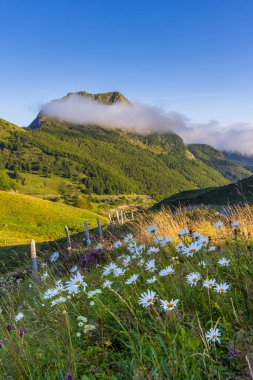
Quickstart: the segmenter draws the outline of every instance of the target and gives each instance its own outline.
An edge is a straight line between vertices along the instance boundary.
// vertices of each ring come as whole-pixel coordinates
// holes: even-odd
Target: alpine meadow
[[[30,0],[0,2],[1,23],[0,104],[0,380],[253,380],[253,161],[252,70],[253,6],[249,1],[152,0],[106,1],[102,0],[34,2]]]

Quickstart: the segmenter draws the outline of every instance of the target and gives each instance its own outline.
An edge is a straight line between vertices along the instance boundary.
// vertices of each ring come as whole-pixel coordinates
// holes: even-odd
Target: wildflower
[[[177,305],[179,301],[178,299],[174,300],[172,299],[171,301],[163,300],[161,300],[161,307],[164,308],[162,309],[166,311],[170,311],[174,309]]]
[[[52,298],[57,295],[58,295],[59,291],[56,287],[55,289],[48,289],[44,294],[44,299],[48,299]]]
[[[81,337],[81,333],[79,332],[77,332],[76,335],[79,339]]]
[[[220,330],[216,328],[217,329],[211,328],[206,334],[206,339],[210,342],[216,342],[216,340],[219,344],[220,342],[220,338],[219,338],[221,334]]]
[[[111,288],[112,282],[108,280],[106,280],[102,285],[103,288]]]
[[[113,246],[115,249],[119,249],[117,248],[121,247],[122,244],[121,241],[117,241],[113,243]]]
[[[215,228],[220,229],[222,228],[223,224],[223,222],[219,221],[215,223],[214,226]]]
[[[183,237],[188,235],[189,233],[189,229],[184,229],[180,231],[179,230],[178,235],[179,237]]]
[[[175,272],[175,270],[174,270],[172,265],[167,266],[165,269],[164,269],[159,272],[159,276],[163,277],[164,276],[168,276],[166,275],[171,274]]]
[[[129,255],[125,255],[124,259],[123,259],[122,263],[125,267],[128,266],[131,260],[131,257]]]
[[[64,380],[74,380],[75,377],[73,377],[75,376],[70,373],[68,373],[64,378]]]
[[[147,234],[150,235],[155,235],[158,231],[157,227],[153,225],[149,226],[146,230]]]
[[[157,278],[158,277],[154,276],[151,278],[147,279],[147,283],[150,284],[156,282]]]
[[[6,328],[7,331],[10,332],[11,332],[12,328],[13,329],[11,325],[7,325]]]
[[[89,291],[87,294],[88,298],[91,298],[97,295],[97,294],[101,294],[103,292],[99,289],[94,289],[96,290]]]
[[[182,253],[186,255],[188,257],[193,257],[194,253],[198,252],[202,247],[201,243],[200,243],[196,241],[191,243],[187,246],[182,247]]]
[[[236,346],[232,344],[232,345],[229,346],[230,351],[228,352],[228,356],[232,358],[232,357],[238,359],[240,355],[240,353],[241,352],[237,351],[237,347]]]
[[[54,252],[50,257],[50,260],[53,264],[59,257],[59,252]]]
[[[88,324],[86,325],[85,325],[84,329],[84,333],[87,333],[91,331],[96,329],[96,327],[94,325]]]
[[[85,322],[86,323],[88,319],[86,317],[82,316],[78,316],[77,318],[78,322],[79,320]]]
[[[210,289],[211,288],[215,286],[216,282],[214,279],[206,279],[203,283],[203,287]]]
[[[47,263],[41,262],[40,265],[42,268],[47,267],[49,265]]]
[[[149,260],[146,264],[146,266],[145,266],[148,271],[150,272],[154,272],[156,269],[155,264],[155,260],[153,259],[151,260]]]
[[[156,293],[153,291],[147,290],[147,292],[142,293],[139,299],[139,303],[144,307],[147,307],[153,305],[155,300]]]
[[[14,317],[16,318],[14,318],[16,322],[17,322],[24,318],[24,314],[21,312],[20,312]]]
[[[25,328],[23,327],[19,327],[18,329],[18,333],[21,338],[26,332],[27,332]]]
[[[98,243],[96,247],[96,250],[102,250],[104,248],[102,243]]]
[[[127,234],[124,239],[124,242],[127,243],[133,239],[133,235],[131,234]]]
[[[218,262],[220,266],[229,266],[230,264],[230,260],[227,259],[224,257],[220,259],[219,260]]]
[[[127,269],[123,269],[119,267],[117,267],[114,271],[114,276],[117,277],[118,277],[124,274],[126,270]]]
[[[133,275],[126,280],[128,281],[124,282],[129,285],[134,284],[136,284],[136,282],[139,276],[138,274],[135,274]]]
[[[48,272],[44,272],[41,277],[42,280],[44,280],[49,277],[49,276]]]
[[[78,327],[83,327],[84,325],[85,324],[81,321],[79,322],[78,323]]]
[[[66,282],[65,289],[70,294],[75,294],[79,292],[80,291],[80,287],[81,285],[84,289],[85,290],[87,286],[88,285],[84,282],[83,277],[80,273],[79,271],[78,271],[75,276],[70,279],[70,280]]]
[[[231,222],[231,226],[235,228],[239,227],[239,221],[233,221],[235,222]]]
[[[154,239],[154,243],[158,244],[162,247],[164,247],[169,243],[173,243],[174,239],[173,237],[167,237],[169,236],[163,237],[159,236]]]
[[[146,262],[145,261],[144,259],[140,259],[138,263],[139,266],[144,266],[142,265]]]
[[[199,280],[200,280],[201,276],[198,272],[193,272],[189,274],[186,277],[187,283],[191,285],[191,286],[195,286]]]
[[[113,272],[117,269],[117,265],[115,263],[111,263],[105,267],[103,272],[103,276],[108,276],[110,274],[115,273]]]
[[[106,340],[104,343],[106,347],[108,347],[112,345],[112,342],[110,340]]]
[[[208,249],[209,252],[212,252],[216,250],[216,247],[214,246],[210,246]]]
[[[229,285],[225,283],[220,283],[222,284],[216,284],[215,287],[215,291],[218,293],[222,294],[226,292],[227,292],[228,288],[229,290]]]
[[[155,247],[151,246],[153,247],[151,247],[147,250],[147,254],[149,255],[159,252],[159,248]]]
[[[76,264],[75,266],[73,266],[70,270],[71,273],[74,273],[78,271],[78,268]]]
[[[95,302],[94,301],[90,301],[89,305],[91,306],[95,305]]]
[[[205,268],[206,268],[207,263],[206,265],[205,261],[201,260],[198,264],[200,267]]]
[[[55,306],[55,305],[63,303],[67,301],[67,298],[63,297],[58,297],[60,298],[55,299],[51,302],[51,306]]]

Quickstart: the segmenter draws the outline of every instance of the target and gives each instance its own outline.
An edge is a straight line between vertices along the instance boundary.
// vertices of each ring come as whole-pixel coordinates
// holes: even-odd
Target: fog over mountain
[[[177,112],[167,112],[161,108],[150,106],[136,102],[130,104],[118,102],[109,105],[98,102],[86,96],[75,94],[71,94],[62,99],[53,101],[43,107],[42,112],[52,118],[56,118],[68,122],[75,124],[94,124],[106,127],[126,129],[134,128],[140,132],[147,132],[154,131],[165,132],[172,131],[180,135],[184,140],[186,144],[191,143],[204,143],[209,144],[220,150],[231,151],[238,152],[245,155],[253,155],[253,122],[249,121],[235,121],[222,124],[214,120],[207,123],[195,123],[184,115]]]

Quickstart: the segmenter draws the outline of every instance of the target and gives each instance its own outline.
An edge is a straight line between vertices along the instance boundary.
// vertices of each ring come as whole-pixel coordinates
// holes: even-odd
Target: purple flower
[[[96,264],[97,264],[105,259],[105,252],[101,249],[95,249],[88,252],[88,253],[80,257],[80,264],[84,272],[85,271],[86,271]]]
[[[230,351],[228,352],[228,356],[232,358],[232,357],[238,359],[240,355],[240,353],[241,352],[237,351],[237,347],[234,345],[230,345],[229,347]]]
[[[25,328],[23,327],[19,327],[18,330],[19,336],[21,337],[27,332]]]
[[[6,328],[7,331],[10,332],[11,332],[12,328],[13,329],[11,325],[7,325]]]
[[[73,375],[70,373],[69,373],[65,376],[65,380],[73,380],[74,379],[74,375]]]

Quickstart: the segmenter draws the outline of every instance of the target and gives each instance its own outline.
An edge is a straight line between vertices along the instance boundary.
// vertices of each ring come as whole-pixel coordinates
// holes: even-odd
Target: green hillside
[[[69,186],[77,196],[93,194],[103,195],[118,194],[146,194],[157,200],[184,190],[195,189],[228,184],[228,180],[220,173],[192,155],[179,136],[173,133],[153,133],[146,135],[130,131],[117,130],[91,125],[74,125],[50,119],[40,113],[28,129],[22,129],[17,127],[12,131],[10,127],[8,138],[0,138],[0,169],[5,170],[18,184],[19,189],[23,181],[31,182],[27,175],[34,175],[34,182],[38,181],[39,177],[52,179],[61,178],[68,181],[62,186],[63,192],[69,193]],[[109,93],[92,95],[98,100],[109,104],[120,101],[127,101],[120,93]],[[0,121],[0,137],[2,133],[2,124],[7,122]],[[22,185],[24,192],[30,191],[26,188]]]
[[[227,156],[222,152],[214,148],[209,145],[203,144],[192,144],[187,146],[188,148],[194,156],[208,165],[222,174],[226,178],[230,181],[234,182],[252,175],[253,170],[253,166],[247,168],[245,162],[241,162],[236,160],[232,155],[227,154]]]
[[[253,176],[251,176],[235,183],[224,186],[216,188],[208,188],[200,190],[184,191],[167,198],[153,206],[154,209],[159,209],[162,207],[176,207],[180,205],[184,206],[191,205],[196,205],[201,204],[208,205],[214,205],[241,204],[246,203],[253,204]]]
[[[95,227],[98,215],[92,212],[83,210],[73,207],[40,199],[25,195],[8,192],[0,191],[0,208],[1,212],[0,231],[0,246],[15,245],[28,243],[32,238],[39,242],[55,240],[64,236],[64,226],[67,225],[72,234],[83,231],[83,224],[86,219],[91,227]],[[101,220],[104,224],[107,220],[102,216]]]

